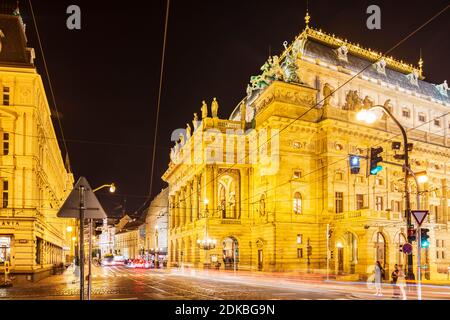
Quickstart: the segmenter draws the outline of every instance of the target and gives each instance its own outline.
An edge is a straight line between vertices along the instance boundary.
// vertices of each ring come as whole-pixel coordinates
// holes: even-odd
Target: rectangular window
[[[402,116],[406,118],[410,118],[410,110],[405,108],[405,109],[402,110]]]
[[[375,179],[375,184],[378,186],[382,186],[383,184],[383,180],[379,178]]]
[[[8,87],[3,87],[3,105],[5,106],[9,106],[10,104],[10,88]]]
[[[362,176],[357,176],[356,179],[356,183],[362,183],[360,184],[364,183],[364,177]]]
[[[445,251],[442,251],[441,254],[442,259],[445,259]]]
[[[3,136],[3,155],[9,155],[9,148],[10,144],[9,139],[9,133],[4,133]]]
[[[2,207],[4,208],[8,208],[9,202],[9,182],[5,180],[3,182],[2,200]]]
[[[383,197],[381,197],[377,196],[376,199],[376,204],[375,202],[376,210],[379,211],[383,211]]]
[[[335,203],[336,213],[343,213],[344,210],[343,205],[343,192],[336,192],[335,195]]]
[[[302,244],[302,234],[298,234],[297,237],[297,244]]]
[[[0,265],[4,265],[5,262],[10,262],[11,246],[11,237],[5,236],[1,236],[0,239]]]
[[[303,258],[303,249],[301,248],[297,248],[297,258]]]
[[[400,201],[392,201],[392,211],[395,212],[401,212],[401,205]]]
[[[441,120],[439,119],[435,119],[434,121],[434,125],[437,127],[441,127]]]
[[[301,179],[302,177],[302,172],[299,170],[295,170],[293,176],[294,179]]]
[[[356,197],[356,210],[360,210],[363,209],[364,205],[364,195],[362,194],[357,194]]]
[[[436,258],[439,259],[439,251],[436,251]]]
[[[419,113],[418,118],[420,122],[426,122],[426,115],[423,113]]]

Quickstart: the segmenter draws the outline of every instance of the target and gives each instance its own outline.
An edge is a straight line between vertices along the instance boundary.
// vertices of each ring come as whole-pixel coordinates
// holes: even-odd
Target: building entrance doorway
[[[340,247],[338,249],[338,274],[342,274],[344,271],[344,248]]]
[[[258,250],[258,271],[262,271],[263,269],[263,250]]]
[[[223,259],[224,265],[226,270],[232,270],[236,269],[237,270],[239,259],[239,245],[237,240],[233,237],[227,237],[223,242]]]

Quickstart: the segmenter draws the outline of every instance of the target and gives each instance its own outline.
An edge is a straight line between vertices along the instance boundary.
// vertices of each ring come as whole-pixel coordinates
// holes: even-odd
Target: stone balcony
[[[340,222],[338,221],[357,220],[367,220],[374,219],[379,220],[402,221],[403,217],[402,213],[398,212],[386,211],[377,211],[369,209],[361,209],[363,210],[350,211],[334,215],[334,221]]]

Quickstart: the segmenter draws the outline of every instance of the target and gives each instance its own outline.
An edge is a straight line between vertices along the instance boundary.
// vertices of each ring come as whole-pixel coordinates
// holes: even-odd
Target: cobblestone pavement
[[[277,277],[262,277],[255,275],[240,273],[210,272],[190,270],[154,270],[132,269],[124,267],[94,267],[93,271],[92,296],[94,300],[120,299],[127,300],[143,299],[148,300],[290,300],[326,300],[333,299],[344,300],[367,299],[392,299],[392,288],[387,285],[384,290],[386,294],[382,297],[373,296],[373,291],[364,284],[315,281],[301,279]],[[55,300],[64,299],[70,299],[75,300],[79,298],[79,283],[73,274],[73,270],[69,269],[63,275],[49,277],[39,282],[16,286],[6,289],[0,289],[0,299],[38,300],[43,299]],[[450,287],[430,287],[424,289],[424,298],[437,299],[450,299]],[[408,299],[416,299],[415,291],[408,293]]]

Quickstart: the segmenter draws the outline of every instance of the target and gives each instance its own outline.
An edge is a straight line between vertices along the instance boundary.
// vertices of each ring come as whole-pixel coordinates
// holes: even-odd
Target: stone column
[[[174,213],[174,226],[175,228],[179,227],[180,211],[180,202],[179,193],[178,191],[175,195],[175,201],[174,206],[175,204]]]
[[[193,211],[192,204],[193,202],[191,190],[192,182],[189,182],[186,187],[186,223],[190,223],[193,221],[192,217]]]
[[[187,203],[186,197],[186,193],[184,189],[181,189],[180,194],[180,225],[183,226],[185,225],[186,219],[186,201]]]
[[[192,202],[191,200],[192,205],[192,209],[193,221],[197,221],[198,219],[199,200],[198,197],[198,177],[196,176],[194,176],[193,183],[193,187]]]

